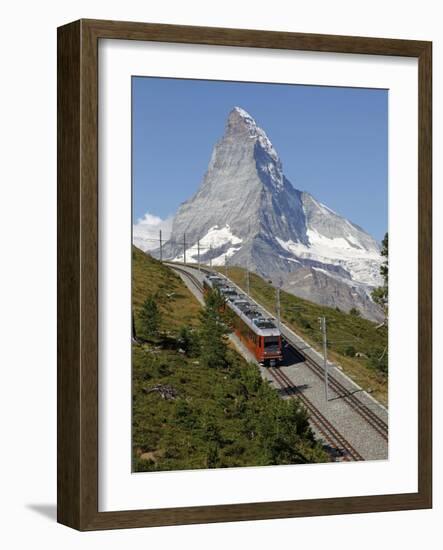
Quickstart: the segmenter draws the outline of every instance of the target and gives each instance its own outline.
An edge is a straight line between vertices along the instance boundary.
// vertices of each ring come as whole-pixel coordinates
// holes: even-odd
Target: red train
[[[246,295],[241,294],[231,285],[227,279],[217,275],[208,275],[203,282],[205,290],[217,288],[225,298],[226,304],[234,314],[234,329],[236,334],[243,343],[255,357],[259,363],[272,366],[282,360],[282,342],[280,332],[273,319],[267,318],[262,314],[255,304],[248,299]]]

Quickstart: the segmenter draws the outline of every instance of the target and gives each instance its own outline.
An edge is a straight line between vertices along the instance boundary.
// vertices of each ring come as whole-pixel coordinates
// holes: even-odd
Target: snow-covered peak
[[[238,106],[235,106],[233,110],[234,111],[238,113],[242,118],[248,121],[252,124],[256,125],[255,119],[245,110],[242,108]]]
[[[231,108],[223,135],[214,148],[208,168],[197,192],[181,205],[174,218],[170,240],[163,245],[162,257],[184,262],[183,242],[186,237],[186,261],[217,265],[232,265],[245,266],[265,277],[284,284],[289,291],[316,302],[345,310],[357,307],[365,317],[377,319],[381,315],[370,297],[371,288],[380,284],[379,272],[381,259],[377,244],[370,235],[307,193],[295,189],[284,174],[282,164],[270,140],[251,115],[242,106]],[[358,296],[354,296],[354,288],[358,290]]]
[[[266,133],[263,129],[258,126],[254,118],[245,110],[239,106],[235,106],[231,113],[235,113],[240,116],[242,120],[248,128],[249,134],[252,139],[256,139],[262,148],[276,163],[281,163],[278,155]]]

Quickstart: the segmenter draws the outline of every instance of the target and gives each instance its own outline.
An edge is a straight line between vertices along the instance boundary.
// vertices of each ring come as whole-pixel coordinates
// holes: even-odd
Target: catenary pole
[[[326,321],[326,317],[322,316],[324,317],[320,317],[320,322],[323,340],[323,358],[324,364],[325,386],[325,396],[327,403],[329,400],[328,368],[327,359],[327,334]]]
[[[184,254],[183,253],[184,260],[184,264],[186,264],[186,235],[184,232],[183,238]]]
[[[247,264],[246,271],[246,280],[247,292],[247,296],[250,297],[250,277],[249,268],[249,264]]]
[[[197,247],[198,263],[198,269],[200,273],[200,242],[198,239],[197,243]]]

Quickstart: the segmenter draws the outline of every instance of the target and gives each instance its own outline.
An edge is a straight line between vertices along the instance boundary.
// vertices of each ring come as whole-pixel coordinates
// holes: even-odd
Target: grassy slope
[[[162,329],[168,332],[168,340],[133,345],[133,433],[134,471],[140,471],[262,465],[273,464],[272,457],[281,440],[280,433],[284,429],[294,431],[294,411],[289,411],[289,402],[281,400],[276,391],[263,382],[256,366],[247,363],[233,350],[229,350],[230,368],[221,370],[206,368],[199,364],[198,359],[179,352],[177,338],[181,325],[197,326],[200,307],[198,302],[172,271],[133,247],[133,298],[137,326],[137,311],[146,296],[155,293],[163,316]],[[297,443],[298,462],[328,461],[327,457],[315,442],[303,411],[298,413],[301,419]],[[163,399],[158,391],[148,391],[159,384],[171,387],[177,392],[176,399]],[[278,463],[285,463],[280,450]],[[166,295],[173,292],[172,298]]]
[[[295,296],[286,292],[281,292],[281,316],[284,321],[317,350],[322,351],[318,317],[326,315],[328,334],[328,353],[329,359],[337,364],[363,388],[372,392],[372,395],[382,403],[387,404],[388,396],[388,376],[371,367],[371,356],[380,357],[387,343],[387,328],[375,329],[376,324],[363,318],[338,311],[332,308],[321,306]],[[273,313],[275,312],[275,290],[271,285],[255,274],[250,274],[250,289],[252,297]],[[244,268],[228,267],[228,276],[242,288],[246,290],[246,277]],[[368,358],[349,357],[346,352],[350,345],[355,351],[365,354]],[[220,272],[225,273],[224,267]]]
[[[162,321],[161,330],[174,333],[182,326],[196,326],[200,309],[198,302],[182,282],[179,276],[156,260],[148,256],[133,246],[132,269],[132,301],[135,314],[136,328],[138,324],[137,312],[148,295],[156,295],[156,301],[162,313]]]

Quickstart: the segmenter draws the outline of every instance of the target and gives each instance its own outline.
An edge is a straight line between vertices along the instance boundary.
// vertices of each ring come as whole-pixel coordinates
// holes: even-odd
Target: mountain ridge
[[[379,269],[381,261],[379,246],[373,238],[361,228],[335,212],[307,192],[296,189],[284,174],[282,161],[267,134],[242,107],[234,107],[228,115],[223,136],[214,146],[207,170],[197,191],[179,207],[173,219],[170,240],[163,246],[163,258],[184,261],[184,235],[186,247],[186,261],[191,262],[199,261],[216,265],[233,264],[245,267],[271,280],[288,291],[322,304],[347,310],[358,308],[364,316],[377,320],[382,319],[382,311],[371,301],[370,290],[380,283]]]

